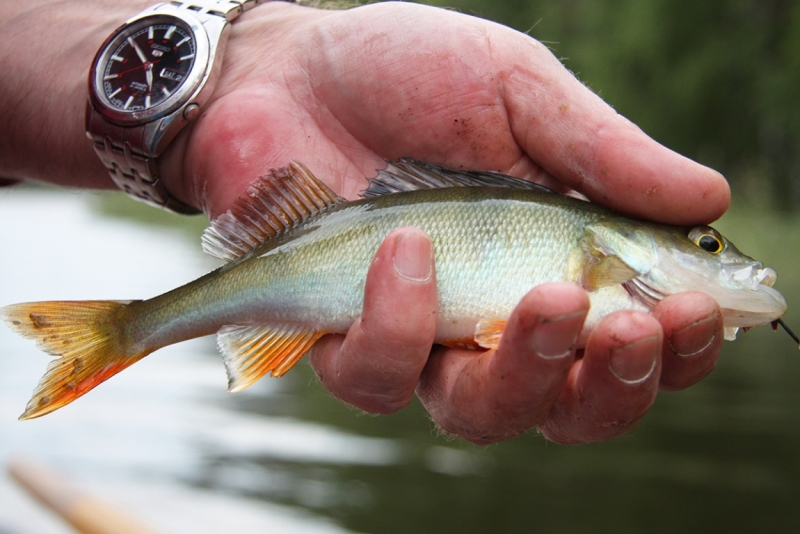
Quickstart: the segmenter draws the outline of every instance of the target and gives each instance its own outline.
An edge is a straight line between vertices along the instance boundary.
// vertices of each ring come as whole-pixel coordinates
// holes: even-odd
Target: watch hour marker
[[[103,79],[107,81],[108,80],[115,79],[119,77],[119,74],[117,73],[113,74],[110,74],[106,75]]]
[[[154,27],[152,26],[151,25],[148,29],[148,38],[149,40],[153,40],[154,38]]]
[[[127,41],[131,47],[136,53],[139,58],[143,63],[147,62],[147,58],[137,44],[132,38],[128,36]]]
[[[112,55],[110,59],[114,61],[121,62],[125,61],[123,60],[125,59],[117,55]]]
[[[119,88],[118,88],[108,95],[109,100],[119,93],[122,89],[120,86]]]
[[[162,87],[161,89],[163,94],[167,97],[170,96],[171,93],[169,91],[166,87]]]
[[[125,104],[124,105],[124,109],[128,109],[134,98],[133,96],[129,96]]]
[[[179,59],[180,61],[184,61],[195,57],[195,54],[188,54],[188,55],[180,57]]]
[[[150,95],[146,95],[145,100],[145,109],[149,108],[151,105],[151,97]]]
[[[165,34],[164,39],[170,39],[172,35],[176,29],[176,26],[171,26],[167,31]]]
[[[175,47],[179,47],[191,39],[191,37],[189,36],[187,36],[185,37],[177,43],[176,42]]]

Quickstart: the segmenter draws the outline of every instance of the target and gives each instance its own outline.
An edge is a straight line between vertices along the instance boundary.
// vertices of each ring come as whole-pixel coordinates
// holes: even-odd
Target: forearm
[[[151,1],[145,0],[117,1],[113,0],[60,2],[53,0],[0,3],[0,53],[4,72],[0,79],[0,170],[0,177],[21,180],[35,180],[79,187],[110,188],[114,186],[85,136],[84,116],[86,107],[88,75],[92,59],[105,38],[126,19],[145,8]]]

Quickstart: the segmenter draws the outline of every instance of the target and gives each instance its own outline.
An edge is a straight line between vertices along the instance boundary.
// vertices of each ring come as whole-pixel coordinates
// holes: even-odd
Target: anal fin
[[[279,377],[286,373],[326,332],[310,330],[306,327],[298,325],[238,326],[224,326],[217,334],[217,345],[222,354],[229,380],[228,390],[232,392],[239,391],[251,385],[269,372],[274,377]]]

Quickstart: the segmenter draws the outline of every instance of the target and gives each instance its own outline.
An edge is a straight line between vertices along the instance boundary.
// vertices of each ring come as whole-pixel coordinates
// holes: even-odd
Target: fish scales
[[[487,189],[462,189],[414,191],[352,203],[295,229],[283,244],[262,253],[257,252],[227,269],[223,276],[236,277],[235,290],[218,295],[220,302],[235,301],[239,316],[217,321],[264,323],[272,321],[311,323],[332,332],[344,332],[360,313],[365,279],[371,259],[385,236],[398,227],[413,226],[424,230],[430,235],[434,247],[440,306],[439,342],[452,335],[452,324],[462,322],[458,337],[471,337],[477,320],[482,317],[507,317],[522,295],[535,285],[550,281],[575,279],[565,270],[587,221],[603,217],[597,213],[580,213],[537,192]]]

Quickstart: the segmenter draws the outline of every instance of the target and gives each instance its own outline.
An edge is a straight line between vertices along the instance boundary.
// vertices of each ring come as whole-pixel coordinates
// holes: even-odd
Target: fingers
[[[722,314],[716,302],[705,294],[694,292],[675,295],[666,298],[653,309],[652,316],[633,312],[623,312],[607,316],[589,338],[583,359],[574,366],[564,388],[547,420],[539,429],[547,438],[562,443],[581,443],[610,439],[630,430],[645,415],[660,388],[673,390],[686,388],[704,378],[716,364],[723,337]]]
[[[588,297],[582,290],[572,284],[548,284],[532,289],[512,313],[498,349],[480,353],[457,349],[440,349],[433,353],[421,379],[417,394],[434,420],[443,430],[479,444],[485,444],[516,436],[543,421],[565,381],[574,357],[574,349],[589,307]]]
[[[509,123],[515,139],[528,156],[548,172],[586,195],[592,200],[631,215],[673,224],[707,223],[718,218],[728,206],[730,193],[727,183],[721,175],[674,152],[655,142],[632,123],[618,114],[572,75],[544,46],[530,39],[526,40],[496,39],[494,51],[497,65],[502,65],[504,96],[509,115]]]
[[[658,391],[663,337],[660,324],[653,316],[639,312],[624,311],[606,316],[589,337],[583,359],[572,367],[565,385],[546,420],[539,428],[548,439],[564,444],[574,444],[611,439],[631,429],[645,414],[652,404]]]
[[[664,333],[663,358],[663,368],[661,374],[661,388],[669,390],[683,389],[696,383],[709,374],[716,364],[723,340],[723,319],[718,304],[710,296],[697,292],[688,292],[667,297],[653,309],[653,315],[662,325]]]
[[[336,397],[363,410],[374,413],[391,413],[407,405],[413,397],[418,380],[428,358],[435,334],[438,308],[432,243],[425,233],[413,228],[402,228],[390,233],[377,252],[366,279],[363,313],[350,328],[346,336],[329,336],[321,340],[310,353],[310,361],[325,388]]]

